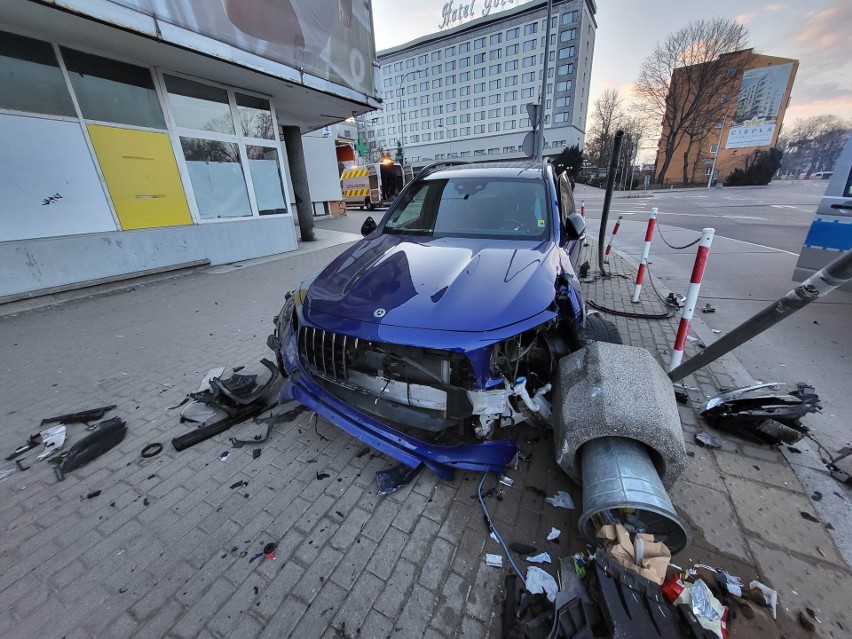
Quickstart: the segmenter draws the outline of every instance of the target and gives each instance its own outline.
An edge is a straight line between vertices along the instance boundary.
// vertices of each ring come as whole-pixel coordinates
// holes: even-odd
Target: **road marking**
[[[720,235],[716,237],[723,237],[729,240],[746,244],[779,252],[798,257],[800,254],[785,250],[768,246],[746,241]]]
[[[796,209],[797,207],[791,205],[773,204],[772,204],[768,206],[770,206],[774,208],[791,209]]]

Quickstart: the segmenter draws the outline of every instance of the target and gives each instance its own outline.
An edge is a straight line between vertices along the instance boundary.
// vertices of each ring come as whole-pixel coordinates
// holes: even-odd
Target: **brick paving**
[[[116,448],[58,483],[49,465],[26,454],[27,469],[0,481],[0,637],[167,637],[497,637],[504,570],[485,566],[483,554],[500,550],[489,537],[475,496],[479,475],[461,472],[449,483],[425,471],[403,490],[384,498],[376,494],[374,473],[392,464],[320,418],[315,431],[306,412],[290,423],[278,425],[255,460],[250,446],[231,450],[227,437],[249,437],[261,427],[247,424],[179,453],[167,442],[188,430],[172,409],[212,366],[242,366],[254,371],[260,358],[270,356],[264,342],[285,293],[344,249],[343,244],[270,260],[213,269],[136,288],[0,318],[1,416],[0,451],[13,451],[48,415],[113,403],[130,428],[126,439]],[[726,449],[712,453],[687,443],[693,457],[686,477],[673,489],[672,498],[698,534],[681,561],[722,564],[748,580],[781,551],[802,564],[822,568],[829,588],[823,610],[849,588],[849,576],[826,534],[795,524],[770,536],[747,488],[772,486],[779,493],[776,508],[813,509],[775,450],[726,441]],[[576,534],[580,495],[555,464],[551,433],[528,426],[519,431],[519,445],[533,460],[508,473],[516,483],[485,499],[498,529],[506,538],[544,546],[551,525],[564,531],[556,553],[565,554],[584,549]],[[674,334],[674,319],[654,322],[615,317],[626,343],[644,346],[663,362]],[[687,379],[696,400],[734,381],[725,361]],[[590,282],[601,305],[621,304],[628,278],[613,278],[609,288]],[[553,494],[558,488],[572,492],[578,511],[554,509],[528,486]],[[319,226],[352,232],[367,213],[351,212],[344,223],[329,219]],[[700,426],[691,407],[680,407],[687,440]],[[279,543],[277,559],[249,561],[269,540]],[[753,624],[756,636],[772,636],[777,628],[762,615]],[[810,533],[823,555],[791,549]],[[142,460],[140,450],[154,440],[166,444],[159,456]],[[70,425],[68,446],[85,435],[83,425]],[[847,612],[828,619],[852,625]],[[625,275],[630,268],[617,257],[615,267]],[[763,471],[756,478],[749,469],[759,464]]]

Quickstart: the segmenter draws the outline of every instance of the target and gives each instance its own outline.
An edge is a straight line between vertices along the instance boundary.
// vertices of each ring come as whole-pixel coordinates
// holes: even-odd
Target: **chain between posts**
[[[657,230],[663,242],[670,248],[674,250],[681,250],[686,249],[697,244],[701,240],[700,236],[695,240],[685,245],[681,246],[675,246],[668,242],[664,236],[661,228],[661,224],[657,224]]]

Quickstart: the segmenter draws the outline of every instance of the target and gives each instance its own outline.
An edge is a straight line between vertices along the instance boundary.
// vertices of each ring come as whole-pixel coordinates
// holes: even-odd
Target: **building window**
[[[431,60],[432,62],[439,61],[441,58],[441,51],[439,50],[431,52]],[[420,57],[422,58],[421,63],[425,63],[427,61],[425,55]]]
[[[474,113],[474,121],[483,121],[485,118],[485,112],[483,111],[479,111]]]
[[[502,49],[494,49],[489,52],[489,60],[492,60],[490,61],[501,59],[502,55]]]
[[[62,47],[61,50],[72,86],[84,119],[160,129],[166,129],[165,121],[150,71],[144,68]],[[212,124],[226,127],[225,134],[234,132],[227,95],[224,89],[215,90],[224,103],[222,107],[213,107],[214,111],[207,114],[214,120],[218,115],[227,115],[226,120]]]
[[[509,45],[505,47],[505,51],[507,56],[518,54],[519,50],[517,43],[513,45]]]
[[[507,76],[505,79],[505,86],[513,86],[517,85],[518,81],[518,77],[517,75],[513,75],[511,76]]]
[[[507,61],[505,64],[505,71],[508,72],[516,70],[518,67],[518,60],[510,60],[512,61]]]
[[[533,88],[531,87],[529,88],[525,88],[521,90],[521,99],[530,98],[533,96]]]
[[[513,105],[511,106],[507,106],[503,108],[503,115],[505,116],[512,115],[516,115],[517,113],[517,106]]]
[[[483,37],[474,40],[474,50],[478,50],[484,48],[486,43],[486,39],[487,38]]]
[[[574,10],[575,11],[569,11],[563,14],[562,13],[561,24],[564,25],[570,24],[577,21],[578,11]]]
[[[557,75],[567,75],[573,73],[573,63],[565,64],[557,67]]]
[[[429,60],[429,58],[427,54],[423,54],[418,56],[418,64],[422,65],[427,63]],[[434,56],[434,52],[432,55],[433,57],[432,60],[439,59],[440,55],[436,59]]]
[[[504,121],[503,125],[503,129],[504,131],[513,130],[516,128],[516,124],[515,120],[510,120],[508,121]]]
[[[481,53],[479,54],[475,54],[474,59],[474,64],[480,64],[484,62],[485,60],[485,53]]]
[[[489,81],[488,86],[488,87],[490,91],[500,90],[501,86],[501,81],[499,80],[493,80]]]
[[[500,44],[502,40],[502,34],[498,32],[491,35],[489,39],[489,44],[493,46],[494,45]]]
[[[474,79],[484,78],[485,74],[485,69],[483,66],[482,68],[478,68],[474,69]]]
[[[491,119],[496,118],[500,116],[500,111],[499,107],[494,109],[489,109],[488,112],[488,118]]]
[[[388,75],[392,73],[392,67],[391,65],[387,65],[383,67],[382,66],[382,71],[383,75]]]
[[[712,144],[710,148],[710,153],[715,154],[718,152],[719,145],[717,144]]]
[[[463,72],[459,74],[459,81],[462,82],[469,82],[470,78],[470,72]]]
[[[459,59],[458,64],[459,68],[465,68],[470,66],[470,57],[467,57]]]
[[[498,94],[493,94],[489,96],[488,103],[490,105],[499,104],[501,101],[501,96]]]
[[[507,41],[519,38],[520,33],[520,29],[517,27],[507,30],[506,35],[506,39]]]
[[[572,80],[565,80],[557,82],[556,87],[557,92],[569,91],[572,87]]]
[[[500,123],[498,122],[493,122],[488,124],[488,132],[499,132],[500,130]]]
[[[518,91],[509,91],[504,93],[504,101],[508,102],[511,101],[517,100],[518,95]]]
[[[533,40],[528,40],[523,43],[523,51],[526,52],[532,51],[536,49],[536,40],[532,39]]]
[[[454,75],[450,75],[445,78],[445,84],[448,86],[454,85],[456,82],[456,76]],[[449,90],[447,93],[448,97],[450,97],[449,92],[450,94]]]
[[[462,123],[466,123],[470,122],[470,115],[471,114],[467,113],[465,114],[461,114],[459,117],[459,122]]]
[[[555,102],[555,106],[558,108],[566,107],[570,106],[571,97],[566,96],[564,97],[560,97],[556,98]]]
[[[455,46],[451,46],[444,49],[444,53],[445,57],[450,57],[455,56],[456,52],[456,48]]]
[[[483,82],[481,83],[476,83],[474,86],[474,92],[476,93],[480,93],[485,91],[485,83]]]
[[[554,114],[553,118],[553,122],[556,123],[561,123],[567,121],[568,121],[568,113],[562,112],[563,113],[558,113]]]
[[[474,128],[474,134],[481,134],[485,132],[485,128],[484,125],[475,125]]]
[[[494,147],[492,148],[488,148],[487,150],[487,154],[499,154],[500,151],[498,147]]]
[[[406,60],[405,63],[406,68],[409,69],[414,68],[415,64],[415,60],[413,57]]]
[[[564,31],[561,33],[559,39],[560,43],[564,43],[572,41],[576,38],[576,29],[572,28]]]
[[[533,54],[533,56],[524,57],[522,60],[522,64],[523,68],[528,68],[534,66],[536,62],[536,58]]]
[[[474,98],[473,104],[474,108],[476,108],[484,106],[485,102],[485,98],[483,97],[476,97],[478,98]]]
[[[443,113],[443,107],[439,105],[432,107],[433,111],[433,115],[439,115]]]
[[[460,96],[464,96],[469,95],[470,91],[470,87],[468,86],[461,86],[459,89],[459,94]]]
[[[49,43],[0,31],[0,108],[62,116],[77,117],[71,98],[53,49]]]
[[[527,72],[523,74],[522,75],[522,82],[524,83],[531,82],[535,80],[535,73],[533,72]]]
[[[437,78],[432,80],[432,82],[431,86],[433,89],[442,87],[442,80],[439,78]],[[424,90],[429,88],[428,87],[428,83],[424,88]]]
[[[447,61],[444,65],[444,70],[445,72],[449,72],[455,70],[456,66],[455,61]]]
[[[537,33],[537,29],[538,25],[536,21],[536,23],[531,23],[524,26],[524,36],[528,36]]]
[[[465,42],[458,45],[458,51],[461,55],[461,53],[466,53],[470,51],[470,44],[469,42]]]
[[[575,55],[575,46],[568,46],[570,47],[565,47],[559,50],[558,56],[560,60],[571,58]]]

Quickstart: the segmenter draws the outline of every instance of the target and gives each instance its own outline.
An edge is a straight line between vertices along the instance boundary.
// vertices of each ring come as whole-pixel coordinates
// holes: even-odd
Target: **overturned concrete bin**
[[[674,554],[689,542],[689,530],[677,515],[666,492],[686,468],[686,453],[678,411],[671,382],[662,368],[645,349],[597,341],[586,348],[561,358],[553,398],[556,459],[562,469],[577,483],[583,487],[584,511],[580,519],[580,532],[592,542],[598,528],[613,516],[637,530],[650,533],[667,544]]]

